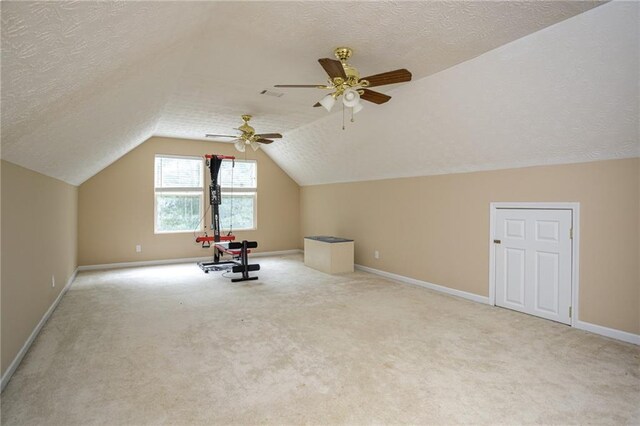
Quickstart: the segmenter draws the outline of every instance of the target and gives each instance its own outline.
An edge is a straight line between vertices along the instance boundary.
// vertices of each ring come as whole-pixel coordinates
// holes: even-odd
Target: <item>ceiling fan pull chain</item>
[[[342,107],[343,111],[342,118],[342,130],[345,130],[345,107],[343,103]]]
[[[228,235],[232,235],[233,231],[233,216],[235,213],[233,206],[234,202],[234,176],[235,160],[236,159],[232,160],[231,179],[231,197],[230,212],[231,210],[230,219],[230,224],[229,231]]]

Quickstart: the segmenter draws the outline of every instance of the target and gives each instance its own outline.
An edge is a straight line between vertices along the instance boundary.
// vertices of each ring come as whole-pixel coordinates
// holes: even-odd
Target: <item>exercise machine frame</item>
[[[224,270],[242,274],[241,277],[231,279],[232,282],[258,280],[258,276],[250,276],[248,272],[260,270],[260,264],[249,264],[248,256],[251,248],[257,248],[258,243],[254,241],[235,242],[235,237],[231,232],[227,235],[220,235],[220,229],[219,206],[222,202],[221,187],[218,182],[218,177],[223,160],[235,161],[235,157],[222,155],[205,155],[206,163],[209,169],[211,181],[209,187],[209,201],[211,212],[211,227],[214,236],[204,235],[196,238],[196,242],[201,243],[203,248],[210,248],[213,242],[214,250],[213,261],[207,262],[199,262],[198,266],[206,273]],[[233,259],[226,261],[221,258],[226,254],[231,255]]]

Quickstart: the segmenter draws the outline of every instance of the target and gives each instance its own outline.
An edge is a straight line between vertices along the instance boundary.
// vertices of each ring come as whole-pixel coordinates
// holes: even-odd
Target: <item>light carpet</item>
[[[204,274],[194,263],[80,273],[28,353],[2,395],[2,425],[145,424],[497,424],[623,424],[640,422],[640,348],[509,310],[483,305],[392,281],[362,272],[332,276],[304,267],[300,255],[255,259],[262,264],[259,281],[232,283],[220,273]]]

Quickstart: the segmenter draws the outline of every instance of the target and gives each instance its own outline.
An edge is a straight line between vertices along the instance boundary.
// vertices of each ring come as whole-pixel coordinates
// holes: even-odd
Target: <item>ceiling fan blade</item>
[[[272,140],[263,138],[258,138],[260,139],[256,139],[256,143],[257,142],[265,144],[269,144],[275,141]]]
[[[370,82],[368,87],[372,87],[384,85],[397,83],[411,81],[412,75],[408,70],[404,69],[399,69],[397,70],[391,71],[366,77],[362,78],[362,80],[366,80]]]
[[[317,85],[274,85],[274,87],[287,88],[325,88],[325,86],[323,85],[319,85],[315,84]]]
[[[391,96],[378,92],[366,89],[363,89],[363,93],[360,98],[376,104],[381,104],[385,103],[391,99]]]
[[[328,58],[323,58],[318,60],[318,61],[327,73],[332,79],[336,77],[340,77],[346,80],[347,78],[345,71],[340,61]]]
[[[215,137],[232,138],[238,138],[238,136],[225,135],[209,134],[204,135],[207,137]]]
[[[318,101],[317,103],[312,106],[314,107],[320,107],[321,105]]]
[[[267,133],[263,134],[256,134],[255,136],[259,138],[268,138],[272,139],[277,138],[282,138],[282,135],[278,133]]]

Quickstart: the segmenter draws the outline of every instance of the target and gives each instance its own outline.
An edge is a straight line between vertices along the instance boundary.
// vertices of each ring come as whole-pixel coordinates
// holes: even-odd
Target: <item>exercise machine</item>
[[[258,246],[258,242],[245,240],[237,243],[231,229],[227,235],[220,235],[220,229],[219,206],[222,202],[221,186],[218,182],[220,169],[224,160],[232,160],[232,166],[235,166],[235,157],[222,155],[209,155],[204,155],[210,172],[211,182],[209,186],[209,202],[211,214],[211,228],[213,232],[213,236],[206,234],[196,237],[196,242],[201,243],[203,248],[209,248],[213,245],[214,250],[213,261],[207,262],[199,262],[198,266],[206,273],[213,271],[230,271],[236,273],[241,273],[241,277],[231,278],[231,282],[258,280],[258,276],[250,276],[248,272],[260,270],[260,264],[249,264],[248,256],[252,249]],[[222,260],[223,255],[231,255],[231,260]]]
[[[205,232],[203,236],[197,236],[196,242],[201,243],[203,248],[209,248],[212,244],[214,249],[213,261],[207,262],[199,262],[198,266],[206,273],[224,270],[242,274],[240,278],[232,278],[232,282],[256,280],[258,276],[250,276],[248,272],[260,270],[260,264],[249,264],[248,256],[251,248],[257,248],[257,242],[245,240],[237,243],[231,229],[227,235],[220,235],[220,229],[219,206],[222,202],[221,186],[218,182],[220,169],[224,160],[231,160],[234,167],[236,157],[221,155],[205,155],[206,164],[210,172],[211,181],[209,187],[209,200],[211,215],[211,228],[214,236],[210,236]],[[222,260],[223,255],[231,255],[231,260]]]

